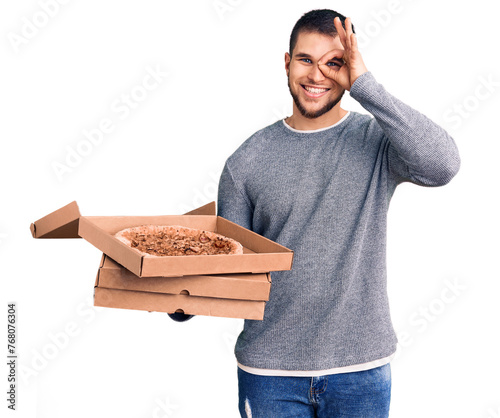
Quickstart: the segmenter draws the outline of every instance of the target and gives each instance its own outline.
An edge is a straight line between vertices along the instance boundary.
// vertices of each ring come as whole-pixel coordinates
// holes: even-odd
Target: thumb
[[[339,69],[336,67],[332,67],[325,64],[317,64],[320,70],[324,76],[332,80],[338,84],[346,90],[350,90],[349,76],[346,65]]]
[[[318,66],[323,75],[328,78],[333,79],[331,80],[337,81],[338,77],[338,71],[333,70],[333,68],[325,64],[318,64]]]

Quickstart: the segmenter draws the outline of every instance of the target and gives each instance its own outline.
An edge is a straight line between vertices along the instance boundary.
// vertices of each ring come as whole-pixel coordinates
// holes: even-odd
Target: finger
[[[357,53],[359,51],[358,48],[358,44],[356,35],[353,32],[350,37],[351,37],[351,50],[353,53]]]
[[[334,19],[334,25],[336,29],[339,36],[341,42],[345,49],[346,47],[346,33],[342,25],[340,18],[336,17]]]
[[[335,82],[336,80],[337,75],[336,72],[338,71],[333,71],[333,69],[325,64],[319,64],[318,66],[323,75],[328,78],[333,79]]]
[[[345,89],[349,89],[349,77],[348,73],[345,68],[341,68],[337,70],[333,68],[326,65],[319,65],[319,68],[325,77],[331,79]]]
[[[323,74],[325,76],[335,81],[339,81],[345,74],[345,70],[343,67],[335,66],[331,66],[324,64],[318,64],[318,67]]]
[[[344,56],[345,51],[341,49],[335,49],[330,51],[329,51],[322,56],[318,62],[318,65],[326,64],[328,62],[332,60],[338,61],[342,61]]]
[[[347,17],[345,21],[345,25],[346,29],[345,28],[346,36],[346,43],[348,48],[350,49],[352,45],[351,42],[351,35],[353,34],[352,29],[351,18]]]

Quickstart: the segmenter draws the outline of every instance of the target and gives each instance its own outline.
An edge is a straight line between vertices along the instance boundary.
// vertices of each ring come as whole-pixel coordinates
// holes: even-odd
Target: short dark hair
[[[313,10],[306,13],[297,21],[290,36],[289,53],[291,56],[297,42],[298,36],[301,32],[309,32],[318,33],[335,37],[337,36],[337,31],[334,25],[334,18],[339,17],[345,30],[345,23],[346,17],[338,12],[328,9],[316,9],[318,10]],[[352,25],[353,34],[354,32],[354,26]]]

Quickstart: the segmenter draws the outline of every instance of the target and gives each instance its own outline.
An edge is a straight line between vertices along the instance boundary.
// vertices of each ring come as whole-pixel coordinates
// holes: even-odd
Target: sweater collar
[[[345,121],[349,116],[351,112],[347,111],[346,115],[334,124],[330,126],[313,130],[300,130],[293,128],[287,124],[285,120],[286,118],[282,119],[283,124],[285,127],[293,132],[300,133],[308,134],[309,133],[317,133],[331,129],[337,126]]]

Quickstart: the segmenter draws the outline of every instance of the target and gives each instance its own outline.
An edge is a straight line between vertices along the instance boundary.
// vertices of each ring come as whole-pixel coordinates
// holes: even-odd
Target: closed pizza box
[[[212,282],[213,287],[207,283],[206,292],[213,295],[220,294],[217,290],[217,278],[213,276],[198,276],[190,283],[191,276],[168,278],[163,277],[138,279],[130,277],[131,273],[107,257],[103,257],[96,280],[94,291],[94,305],[102,307],[163,312],[168,313],[181,312],[185,314],[260,320],[264,318],[265,301],[202,296],[193,295],[197,293],[183,288],[194,289],[198,288],[194,284],[198,279]],[[185,286],[178,286],[180,280],[186,280]],[[256,280],[249,279],[245,281],[262,282],[261,277]],[[243,297],[254,296],[251,291]],[[221,293],[227,295],[227,291]],[[240,278],[241,282],[246,280]],[[228,282],[227,286],[232,286]]]
[[[82,237],[104,253],[139,277],[171,277],[175,276],[241,273],[263,273],[274,271],[292,269],[293,251],[215,214],[215,201],[184,215],[136,216],[80,216],[76,201],[64,207],[31,224],[32,235],[36,238],[68,238],[68,233],[60,236],[55,232],[67,229],[70,224],[74,235],[74,224],[78,224],[77,236]],[[142,225],[178,225],[215,232],[240,242],[244,248],[242,255],[197,255],[154,257],[144,256],[114,237],[115,233],[123,229]]]
[[[264,301],[269,300],[271,282],[270,273],[248,274],[200,275],[173,277],[148,277],[140,278],[107,256],[103,254],[96,282],[96,286],[101,288],[150,292],[155,293],[181,294],[195,296]]]
[[[94,306],[103,307],[171,313],[181,312],[187,315],[198,315],[222,317],[243,319],[262,320],[264,316],[265,305],[265,301],[256,301],[229,299],[214,298],[182,295],[177,295],[157,293],[111,289],[96,287],[94,295]]]

